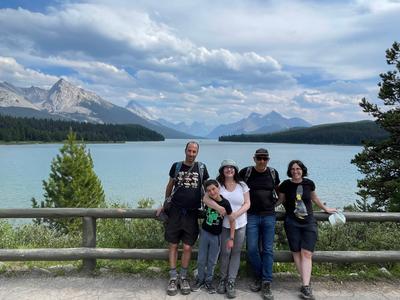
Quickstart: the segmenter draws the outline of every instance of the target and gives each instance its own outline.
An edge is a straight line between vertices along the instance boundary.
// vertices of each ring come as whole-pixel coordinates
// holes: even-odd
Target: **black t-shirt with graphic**
[[[265,216],[266,215],[273,215],[275,212],[275,204],[272,192],[274,188],[274,183],[272,177],[271,171],[267,168],[264,172],[258,172],[253,166],[251,173],[246,183],[250,189],[250,201],[251,205],[247,213]],[[279,185],[280,181],[278,172],[275,169],[275,186]],[[240,177],[244,179],[248,168],[243,168],[239,173]]]
[[[215,210],[211,208],[206,206],[205,208],[206,212],[206,215],[202,225],[202,228],[206,231],[214,235],[218,235],[221,234],[222,230],[223,217],[221,217],[219,213]],[[227,215],[229,215],[232,213],[232,209],[230,204],[228,200],[227,200],[221,196],[222,200],[220,201],[216,201],[212,199],[214,201],[219,205],[225,208]]]
[[[190,170],[191,166],[188,166],[183,163],[182,164],[175,181],[174,188],[175,191],[172,198],[172,204],[175,206],[186,209],[191,210],[197,209],[201,207],[201,186],[199,178],[199,164],[196,162],[192,169]],[[173,179],[175,175],[176,165],[179,162],[175,162],[171,167],[168,175]],[[209,177],[209,175],[206,166],[204,165],[203,179],[202,182],[204,183]]]
[[[311,196],[311,192],[315,190],[315,185],[313,181],[307,178],[303,178],[302,183],[293,183],[290,179],[283,181],[279,188],[279,192],[285,194],[285,201],[283,204],[285,208],[287,215],[301,222],[309,222],[314,220],[313,215],[312,203]],[[299,185],[302,185],[302,194],[301,198],[306,208],[308,215],[301,219],[297,217],[295,213],[296,205],[296,197]]]

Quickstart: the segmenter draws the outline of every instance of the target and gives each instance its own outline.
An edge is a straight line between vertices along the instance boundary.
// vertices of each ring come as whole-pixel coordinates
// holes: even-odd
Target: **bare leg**
[[[302,276],[302,264],[301,260],[302,260],[301,256],[301,252],[292,252],[292,253],[296,268],[298,272],[302,279],[303,274]]]
[[[310,284],[310,280],[312,271],[312,252],[309,251],[304,249],[301,249],[301,271],[302,271],[301,275],[303,283],[303,285],[307,286]]]
[[[183,244],[183,248],[182,263],[182,267],[184,268],[188,268],[191,256],[192,248],[192,246],[185,244]]]
[[[170,268],[172,269],[176,269],[177,261],[178,248],[178,244],[174,244],[170,243],[169,246],[169,260]]]

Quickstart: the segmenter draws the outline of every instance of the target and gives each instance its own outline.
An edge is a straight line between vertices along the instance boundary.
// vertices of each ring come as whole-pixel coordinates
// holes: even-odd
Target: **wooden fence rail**
[[[130,249],[108,248],[96,248],[96,219],[103,218],[155,218],[155,210],[147,209],[122,209],[118,208],[114,209],[110,208],[105,209],[95,208],[32,208],[28,209],[0,209],[0,218],[50,218],[83,217],[83,228],[82,247],[78,248],[56,248],[34,249],[0,249],[0,261],[28,261],[79,260],[83,259],[83,270],[88,271],[94,270],[96,266],[96,259],[148,259],[163,260],[168,258],[168,249]],[[330,262],[334,263],[353,262],[382,263],[380,262],[400,262],[400,251],[315,251],[313,258],[314,262]],[[349,212],[345,214],[347,222],[400,222],[400,213],[363,213]],[[275,261],[280,262],[289,262],[293,260],[290,251],[275,251],[274,256]],[[328,214],[320,212],[314,212],[315,218],[319,221],[328,221]],[[277,212],[277,220],[282,221],[284,216],[284,212]],[[194,258],[198,253],[194,251]]]

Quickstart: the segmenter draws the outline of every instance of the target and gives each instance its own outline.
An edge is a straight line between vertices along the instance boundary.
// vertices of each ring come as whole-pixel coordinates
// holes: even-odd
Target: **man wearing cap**
[[[179,287],[183,295],[189,294],[191,290],[187,274],[193,245],[196,241],[199,233],[198,222],[198,210],[201,206],[202,188],[202,184],[210,177],[204,164],[195,161],[199,149],[199,145],[196,141],[191,141],[186,144],[185,151],[185,160],[182,162],[175,162],[171,167],[169,174],[169,180],[167,185],[165,194],[166,198],[171,196],[171,206],[168,210],[168,219],[165,230],[165,238],[169,245],[169,250],[170,278],[167,290],[167,294],[171,296],[176,295]],[[181,240],[183,244],[183,250],[180,274],[176,270],[177,265],[178,245]],[[158,209],[157,214],[160,215],[162,209]]]
[[[249,288],[254,292],[262,291],[263,299],[268,300],[274,299],[271,289],[273,260],[273,244],[274,240],[276,216],[275,217],[276,191],[280,181],[278,172],[274,169],[267,166],[270,158],[267,149],[261,148],[256,150],[254,157],[255,166],[250,166],[242,169],[239,174],[250,188],[250,208],[247,212],[247,224],[246,233],[248,260],[249,261],[255,276],[255,281]]]

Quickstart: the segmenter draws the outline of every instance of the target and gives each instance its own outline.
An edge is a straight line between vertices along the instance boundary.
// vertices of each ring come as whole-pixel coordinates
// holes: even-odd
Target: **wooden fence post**
[[[83,247],[91,248],[95,248],[96,246],[96,218],[92,217],[83,217]],[[89,258],[91,259],[83,259],[82,270],[85,272],[91,272],[95,270],[96,264],[96,259]]]

